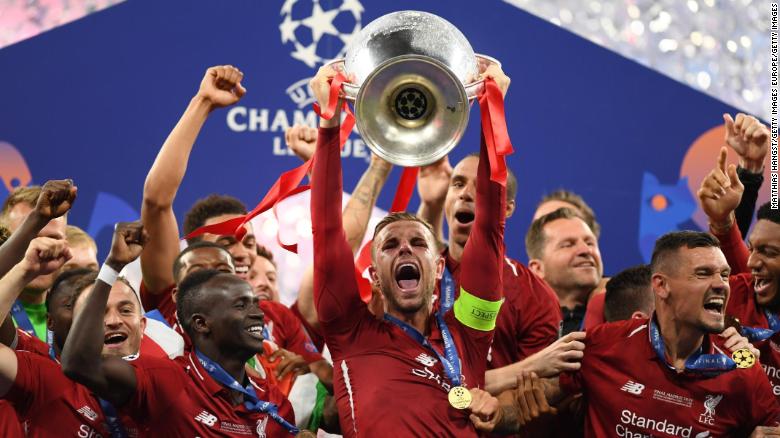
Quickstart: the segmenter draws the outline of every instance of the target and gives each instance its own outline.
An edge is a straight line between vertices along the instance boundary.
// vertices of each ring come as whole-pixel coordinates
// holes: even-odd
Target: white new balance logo
[[[636,395],[641,395],[641,394],[645,387],[645,385],[631,381],[630,380],[620,389],[622,390],[629,393]]]
[[[425,366],[433,366],[436,362],[437,360],[430,356],[424,353],[421,353],[414,359]]]
[[[195,417],[195,420],[199,421],[208,426],[214,426],[217,420],[217,417],[213,415],[206,411],[203,411]]]
[[[92,421],[96,420],[98,416],[96,412],[89,407],[87,406],[83,406],[76,411],[80,413],[90,420]]]

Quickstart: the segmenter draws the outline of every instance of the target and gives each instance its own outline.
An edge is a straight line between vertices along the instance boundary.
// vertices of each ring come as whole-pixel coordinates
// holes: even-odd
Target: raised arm
[[[447,156],[430,165],[421,167],[418,176],[418,192],[421,202],[417,212],[418,216],[433,226],[435,237],[442,247],[446,241],[443,233],[444,211],[445,201],[453,170]]]
[[[744,188],[736,173],[736,168],[733,164],[726,166],[727,148],[723,147],[720,151],[717,165],[704,179],[698,193],[701,206],[708,218],[710,226],[710,231],[720,239],[721,248],[734,273],[749,272],[747,266],[748,252],[734,219],[734,210],[740,202]]]
[[[10,312],[11,308],[21,292],[28,283],[40,275],[46,275],[58,270],[72,257],[66,241],[45,237],[38,237],[31,241],[22,260],[18,263],[0,279],[0,321],[4,321],[0,330],[0,343],[9,347],[13,342],[17,333],[14,326],[10,321]]]
[[[502,278],[504,254],[504,233],[506,206],[506,187],[490,180],[490,164],[483,131],[481,135],[480,158],[477,172],[476,209],[474,223],[462,256],[460,280],[462,291],[457,303],[465,304],[464,299],[468,299],[469,295],[488,302],[498,302],[502,296]],[[494,64],[485,71],[484,76],[494,78],[505,94],[510,79]],[[456,304],[456,316],[471,312],[465,308],[461,308]],[[491,325],[495,325],[495,314],[494,316]]]
[[[105,333],[104,321],[107,303],[112,286],[119,272],[129,263],[139,256],[146,238],[143,228],[139,222],[132,223],[120,223],[116,225],[111,250],[92,289],[81,308],[77,310],[62,353],[62,362],[63,372],[70,378],[84,385],[99,396],[119,407],[128,401],[136,391],[136,376],[134,368],[127,362],[119,358],[105,358],[101,356]]]
[[[0,248],[0,276],[4,275],[21,260],[30,243],[47,224],[51,220],[66,214],[72,206],[76,198],[77,190],[72,180],[50,180],[43,185],[35,207],[25,219],[21,225]]]
[[[741,201],[735,210],[735,220],[743,236],[747,234],[751,224],[754,213],[759,190],[763,180],[764,162],[769,149],[770,136],[769,129],[754,117],[739,112],[734,119],[728,114],[723,115],[726,133],[725,141],[739,156],[738,176],[745,188]]]
[[[369,166],[363,174],[347,202],[342,214],[343,225],[345,234],[353,254],[357,253],[365,235],[373,208],[392,168],[390,163],[372,154]]]
[[[141,265],[144,284],[150,293],[162,293],[174,282],[172,265],[179,252],[179,232],[173,209],[173,202],[186,171],[190,153],[199,133],[209,114],[215,109],[234,104],[247,92],[241,85],[243,74],[234,66],[217,66],[208,69],[200,85],[199,90],[190,102],[184,113],[169,135],[159,152],[147,176],[144,187],[141,220],[150,237],[148,246],[141,256]]]
[[[359,249],[366,232],[373,208],[392,168],[391,164],[372,154],[369,166],[363,174],[352,193],[342,213],[343,226],[347,240],[354,255]],[[285,139],[287,144],[296,154],[301,159],[308,160],[314,153],[318,137],[316,129],[301,125],[296,125],[285,131]],[[299,311],[309,325],[317,328],[319,323],[313,296],[313,267],[308,267],[304,273],[299,290],[297,305]]]
[[[338,110],[330,120],[321,119],[312,173],[311,211],[314,245],[314,296],[317,313],[321,323],[333,324],[345,321],[354,315],[354,311],[364,305],[360,299],[354,271],[353,255],[343,228],[341,205],[342,197],[342,172],[339,145],[339,115]],[[328,82],[336,73],[331,67],[322,67],[311,81],[311,87],[317,97],[320,106],[323,110],[328,107],[329,92],[330,86]]]

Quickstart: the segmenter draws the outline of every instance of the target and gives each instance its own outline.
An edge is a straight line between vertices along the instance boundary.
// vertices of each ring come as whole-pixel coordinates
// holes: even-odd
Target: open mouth
[[[575,268],[594,268],[596,267],[595,262],[591,261],[582,261],[584,262],[580,262],[574,265]]]
[[[400,288],[406,290],[417,288],[420,278],[420,272],[418,267],[412,263],[401,263],[396,269],[395,279]]]
[[[235,268],[235,272],[239,277],[244,278],[248,275],[249,271],[249,266],[241,265],[236,265]]]
[[[260,340],[263,340],[263,325],[261,324],[255,324],[245,328],[246,333],[247,332],[253,337]]]
[[[114,346],[123,343],[129,337],[125,334],[121,333],[111,333],[105,335],[104,342],[105,345]]]
[[[469,210],[460,210],[455,213],[455,218],[458,223],[463,224],[469,224],[474,221],[475,216],[474,212]]]
[[[769,290],[769,289],[772,284],[772,279],[764,277],[758,277],[754,275],[754,291],[759,294],[766,294]]]
[[[704,307],[706,312],[721,316],[725,306],[725,299],[722,297],[711,297],[705,302]]]

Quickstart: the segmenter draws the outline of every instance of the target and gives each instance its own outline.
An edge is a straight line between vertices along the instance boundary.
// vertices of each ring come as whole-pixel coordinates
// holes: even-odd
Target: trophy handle
[[[357,96],[360,87],[356,84],[348,82],[342,82],[342,90],[341,97],[349,101],[354,102]],[[339,58],[330,61],[324,64],[323,67],[327,67],[329,66],[340,72],[345,72],[345,58]]]
[[[484,79],[480,79],[466,85],[465,86],[466,93],[469,100],[476,99],[484,89]],[[501,62],[490,56],[482,54],[475,54],[477,60],[478,68],[481,74],[489,65],[494,64],[500,67],[502,66]]]

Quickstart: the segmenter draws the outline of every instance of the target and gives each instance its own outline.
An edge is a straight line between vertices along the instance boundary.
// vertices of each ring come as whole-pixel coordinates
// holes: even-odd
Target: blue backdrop
[[[523,238],[536,203],[544,193],[564,186],[581,194],[592,205],[603,227],[601,246],[608,274],[643,260],[642,243],[674,227],[691,226],[695,206],[680,166],[696,137],[721,123],[721,114],[735,109],[501,1],[427,0],[385,2],[362,0],[213,1],[193,0],[132,0],[0,51],[0,143],[0,177],[0,200],[13,185],[26,184],[23,166],[28,166],[34,184],[53,178],[74,177],[79,187],[79,200],[70,220],[97,236],[102,255],[109,245],[109,224],[121,219],[133,219],[140,209],[143,181],[156,153],[195,91],[207,66],[230,63],[243,69],[248,93],[235,109],[213,113],[196,144],[175,208],[179,217],[200,197],[213,192],[234,194],[252,207],[282,171],[300,164],[284,147],[283,129],[296,121],[316,122],[304,85],[324,60],[338,55],[355,29],[392,10],[417,9],[436,13],[457,25],[477,51],[499,58],[513,82],[506,103],[509,129],[517,153],[508,160],[519,179],[518,209],[507,228],[508,254],[524,260]],[[345,188],[352,188],[367,163],[367,151],[353,134],[349,157],[345,157]],[[478,148],[478,111],[475,107],[465,139],[451,156],[453,163]],[[378,204],[388,209],[400,170],[395,170]],[[660,195],[665,202],[650,202]]]

